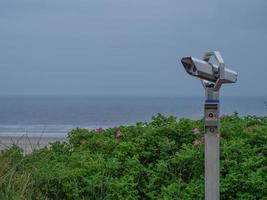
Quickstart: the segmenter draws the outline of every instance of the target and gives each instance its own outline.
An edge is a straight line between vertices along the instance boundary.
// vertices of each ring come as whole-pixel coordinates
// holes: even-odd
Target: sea
[[[0,136],[15,136],[25,134],[32,136],[42,135],[55,136],[66,136],[72,129],[79,128],[83,128],[90,129],[116,127],[122,125],[132,125],[138,122],[150,122],[152,116],[158,113],[168,116],[172,115],[177,117],[177,119],[182,118],[200,119],[203,115],[203,111],[204,97],[170,97],[154,96],[152,97],[136,96],[79,96],[3,96],[0,99]],[[267,97],[221,97],[220,102],[220,113],[229,115],[236,112],[241,116],[252,115],[263,116],[267,116]]]

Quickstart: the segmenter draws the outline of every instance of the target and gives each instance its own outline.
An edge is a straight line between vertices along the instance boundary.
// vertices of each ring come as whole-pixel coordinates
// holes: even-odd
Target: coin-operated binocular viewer
[[[181,61],[187,73],[193,76],[200,78],[202,84],[206,92],[206,97],[204,109],[204,116],[205,138],[205,200],[219,200],[219,145],[219,91],[222,85],[226,83],[235,83],[237,80],[237,73],[229,69],[225,68],[224,62],[221,55],[217,50],[213,52],[207,52],[204,56],[203,60],[198,59],[191,57],[183,57]],[[214,57],[217,63],[218,64],[213,64],[209,62],[212,57]]]

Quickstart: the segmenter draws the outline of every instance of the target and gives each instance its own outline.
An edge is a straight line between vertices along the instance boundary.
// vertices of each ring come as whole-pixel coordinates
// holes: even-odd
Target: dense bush
[[[152,118],[151,123],[138,123],[133,126],[122,126],[105,130],[101,129],[93,130],[77,129],[70,132],[68,142],[61,143],[57,142],[52,144],[50,148],[45,148],[35,151],[31,154],[24,156],[20,150],[15,147],[1,153],[0,162],[6,162],[8,167],[1,167],[0,187],[1,199],[111,199],[204,199],[204,143],[202,121],[198,120],[181,119],[177,121],[175,117],[165,117],[160,114]],[[267,117],[248,116],[240,119],[236,114],[231,116],[224,116],[221,120],[221,177],[220,181],[221,199],[266,199],[267,195]],[[8,157],[9,161],[5,161]]]

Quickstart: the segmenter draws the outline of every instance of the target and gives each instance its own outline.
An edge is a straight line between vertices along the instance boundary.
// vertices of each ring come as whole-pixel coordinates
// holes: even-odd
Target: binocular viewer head
[[[187,73],[191,75],[199,78],[203,80],[215,83],[219,81],[222,83],[235,83],[237,80],[237,74],[236,72],[226,68],[224,68],[224,64],[223,61],[217,65],[210,63],[207,61],[191,57],[182,57],[181,61]],[[217,54],[220,52],[216,52]],[[208,59],[205,60],[209,60],[209,57]],[[222,66],[219,65],[223,64],[222,65]]]

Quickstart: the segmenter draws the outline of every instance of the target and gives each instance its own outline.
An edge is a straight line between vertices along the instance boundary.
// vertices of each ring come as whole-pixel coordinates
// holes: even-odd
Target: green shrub
[[[138,123],[132,126],[122,126],[99,131],[93,130],[77,129],[69,132],[69,141],[61,143],[57,142],[52,144],[51,148],[44,148],[24,156],[19,149],[14,147],[0,154],[0,162],[5,163],[4,159],[9,159],[8,167],[1,168],[1,176],[8,177],[0,186],[1,199],[18,199],[21,195],[26,199],[39,199],[43,198],[52,199],[157,199],[169,200],[174,199],[204,199],[204,144],[200,139],[203,134],[203,120],[181,119],[177,121],[175,117],[165,117],[159,114],[153,117],[150,123]],[[225,200],[234,199],[264,199],[267,195],[267,117],[248,116],[241,119],[237,114],[229,116],[224,116],[221,120],[221,177],[220,181],[221,199]],[[195,128],[199,129],[200,133],[196,135],[192,134]],[[28,189],[24,193],[23,186],[27,185]],[[15,173],[17,178],[10,174]],[[195,139],[199,142],[194,144]]]

